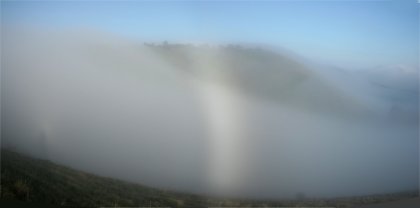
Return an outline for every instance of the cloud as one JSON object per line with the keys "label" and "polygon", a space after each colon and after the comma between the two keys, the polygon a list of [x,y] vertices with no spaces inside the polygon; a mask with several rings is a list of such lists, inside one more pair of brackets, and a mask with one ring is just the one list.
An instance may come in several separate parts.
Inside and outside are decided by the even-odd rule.
{"label": "cloud", "polygon": [[48,31],[42,29],[20,30],[7,28],[2,30],[2,132],[3,144],[14,145],[21,151],[89,172],[136,182],[151,186],[200,193],[256,197],[294,197],[297,192],[304,192],[309,196],[342,196],[399,191],[417,188],[418,146],[418,117],[408,121],[390,115],[390,109],[398,101],[397,113],[403,116],[419,110],[403,107],[419,96],[389,90],[353,76],[347,77],[345,73],[324,72],[289,56],[244,49],[193,47],[174,49],[144,47],[141,43],[98,32],[74,30]]}

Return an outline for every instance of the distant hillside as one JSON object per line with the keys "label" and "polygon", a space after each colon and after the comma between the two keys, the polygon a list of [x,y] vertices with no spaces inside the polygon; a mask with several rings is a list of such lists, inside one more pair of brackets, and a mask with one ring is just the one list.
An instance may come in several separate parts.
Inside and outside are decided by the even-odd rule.
{"label": "distant hillside", "polygon": [[129,207],[144,206],[159,207],[188,207],[231,206],[257,207],[274,206],[321,206],[350,207],[354,205],[369,204],[391,201],[407,198],[417,197],[418,192],[411,192],[392,194],[359,197],[328,199],[306,199],[303,195],[297,200],[268,201],[258,200],[260,201],[243,200],[221,199],[212,198],[190,194],[179,193],[157,189],[109,178],[101,177],[68,168],[48,161],[31,158],[11,151],[2,149],[1,154],[1,199],[16,199],[28,202],[39,202],[65,206],[82,207],[112,207],[116,206]]}
{"label": "distant hillside", "polygon": [[330,77],[316,70],[314,67],[304,63],[290,54],[283,53],[266,48],[258,47],[249,47],[241,45],[197,46],[185,44],[165,44],[160,45],[146,44],[160,59],[172,67],[193,76],[199,80],[218,84],[249,96],[271,100],[283,105],[296,107],[304,111],[310,111],[321,112],[325,115],[333,113],[343,116],[351,115],[352,118],[357,115],[361,116],[373,113],[367,101],[358,94],[348,90],[348,86],[341,86],[340,81],[332,82],[338,77]]}

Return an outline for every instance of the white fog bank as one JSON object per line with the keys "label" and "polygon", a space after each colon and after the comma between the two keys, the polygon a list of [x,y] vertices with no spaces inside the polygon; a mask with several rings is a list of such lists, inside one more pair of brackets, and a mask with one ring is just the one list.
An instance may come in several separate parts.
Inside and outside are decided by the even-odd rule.
{"label": "white fog bank", "polygon": [[419,134],[418,87],[418,69],[396,75],[383,73],[377,68],[374,72],[340,71],[320,68],[283,53],[277,54],[271,52],[224,47],[198,47],[166,48],[158,46],[145,46],[141,43],[98,32],[71,30],[56,31],[18,30],[2,29],[1,95],[2,145],[15,148],[21,152],[96,174],[118,178],[154,187],[198,193],[259,198],[292,198],[299,192],[312,197],[327,197],[361,195],[412,190],[418,190],[418,138]]}

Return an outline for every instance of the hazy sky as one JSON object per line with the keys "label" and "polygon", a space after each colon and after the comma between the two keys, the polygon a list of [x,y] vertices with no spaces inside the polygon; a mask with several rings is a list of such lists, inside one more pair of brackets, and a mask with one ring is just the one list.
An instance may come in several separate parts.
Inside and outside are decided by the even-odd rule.
{"label": "hazy sky", "polygon": [[256,1],[218,1],[214,2],[206,1],[197,2],[189,1],[161,1],[157,2],[141,1],[128,1],[124,2],[110,1],[101,1],[81,2],[77,1],[55,2],[2,2],[2,22],[8,24],[43,25],[48,27],[77,27],[90,28],[109,31],[133,38],[160,41],[165,40],[176,41],[221,42],[250,42],[265,43],[290,49],[309,58],[326,63],[348,68],[367,68],[388,65],[406,65],[417,68],[418,62],[419,5],[416,0],[373,1],[266,1],[262,2]]}

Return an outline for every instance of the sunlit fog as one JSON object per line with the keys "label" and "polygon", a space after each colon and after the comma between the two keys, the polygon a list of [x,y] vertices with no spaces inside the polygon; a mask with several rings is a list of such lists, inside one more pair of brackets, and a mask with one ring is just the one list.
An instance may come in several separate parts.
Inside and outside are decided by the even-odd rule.
{"label": "sunlit fog", "polygon": [[[170,33],[158,32],[152,37],[151,28],[132,24],[139,29],[117,31],[114,22],[109,22],[112,27],[91,26],[90,20],[82,26],[70,23],[46,22],[34,12],[36,23],[30,24],[29,17],[20,17],[16,11],[27,11],[29,7],[8,6],[1,34],[1,125],[2,147],[89,173],[123,180],[161,189],[213,196],[239,197],[256,199],[267,198],[279,199],[294,198],[299,194],[311,197],[335,197],[390,193],[418,189],[419,157],[419,75],[418,62],[409,58],[418,56],[417,49],[406,48],[407,54],[395,55],[379,42],[363,53],[352,44],[364,44],[369,48],[368,42],[344,43],[340,51],[339,38],[330,38],[335,43],[330,47],[322,34],[312,34],[319,39],[319,46],[305,37],[295,36],[302,44],[291,41],[294,33],[276,33],[281,41],[273,42],[275,36],[261,36],[243,33],[248,39],[234,39],[242,35],[234,33],[219,41],[220,34],[199,39],[201,33],[183,37],[179,31],[173,40]],[[220,17],[210,12],[201,19],[215,18],[208,22],[211,31]],[[389,50],[398,50],[398,42],[389,42]],[[228,26],[212,31],[214,35]],[[383,59],[378,51],[383,48]],[[319,54],[314,50],[316,46],[320,48]],[[41,6],[33,6],[41,11]],[[259,33],[264,33],[259,25]]]}

